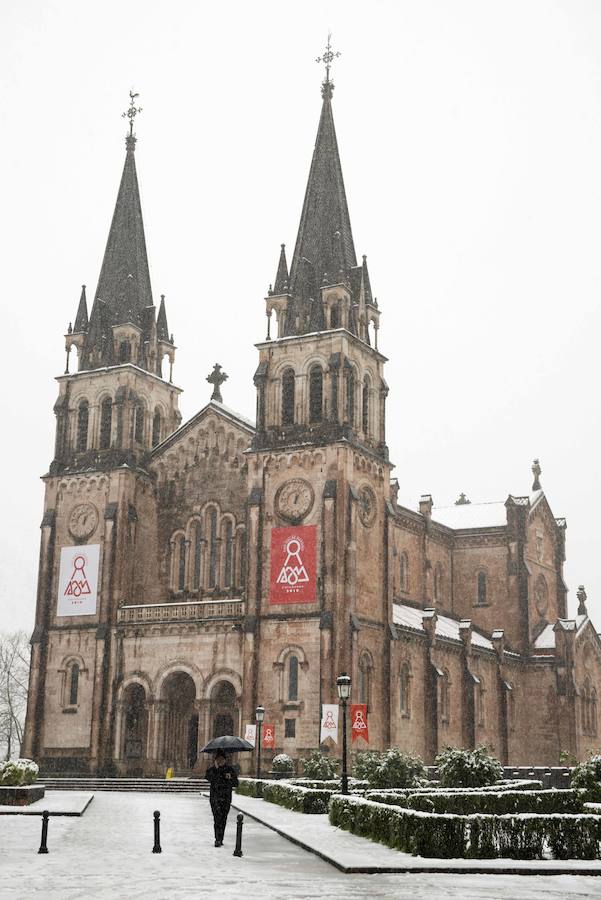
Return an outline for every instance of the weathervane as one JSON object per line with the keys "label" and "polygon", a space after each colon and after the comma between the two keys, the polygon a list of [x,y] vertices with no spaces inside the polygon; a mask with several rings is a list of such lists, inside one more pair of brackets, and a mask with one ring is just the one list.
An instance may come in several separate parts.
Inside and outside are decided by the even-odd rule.
{"label": "weathervane", "polygon": [[330,70],[333,60],[342,54],[339,52],[334,52],[331,47],[331,33],[328,33],[328,37],[326,47],[324,54],[316,59],[316,62],[325,64],[326,72],[326,77],[323,85],[330,85]]}
{"label": "weathervane", "polygon": [[129,93],[130,99],[130,105],[127,111],[122,113],[122,118],[129,118],[130,129],[129,138],[133,138],[133,127],[135,116],[142,112],[142,108],[135,106],[135,100],[139,97],[139,93],[135,93],[131,89]]}

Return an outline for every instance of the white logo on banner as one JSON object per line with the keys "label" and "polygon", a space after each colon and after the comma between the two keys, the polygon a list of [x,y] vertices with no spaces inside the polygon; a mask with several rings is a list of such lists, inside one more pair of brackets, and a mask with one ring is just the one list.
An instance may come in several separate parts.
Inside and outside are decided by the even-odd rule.
{"label": "white logo on banner", "polygon": [[363,717],[363,712],[361,709],[358,709],[355,715],[355,719],[351,727],[356,731],[365,730],[367,729],[367,725]]}
{"label": "white logo on banner", "polygon": [[58,590],[57,616],[92,615],[96,614],[100,545],[83,545],[85,546],[63,547],[61,551]]}
{"label": "white logo on banner", "polygon": [[339,708],[337,704],[322,704],[322,716],[320,736],[320,744],[329,737],[337,744],[338,734],[338,722]]}
{"label": "white logo on banner", "polygon": [[256,743],[256,730],[257,726],[254,724],[247,724],[245,728],[245,732],[244,739],[254,747],[255,747]]}
{"label": "white logo on banner", "polygon": [[302,543],[297,537],[291,537],[285,545],[285,548],[287,556],[278,576],[276,583],[294,586],[298,583],[305,583],[309,581],[309,578],[301,557]]}

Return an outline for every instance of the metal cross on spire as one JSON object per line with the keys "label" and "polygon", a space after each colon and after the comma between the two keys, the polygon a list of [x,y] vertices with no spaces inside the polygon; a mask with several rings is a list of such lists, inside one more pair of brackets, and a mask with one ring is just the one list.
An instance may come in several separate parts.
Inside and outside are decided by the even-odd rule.
{"label": "metal cross on spire", "polygon": [[136,115],[142,112],[142,108],[135,106],[135,100],[139,97],[139,93],[135,93],[131,89],[129,93],[130,99],[130,105],[127,111],[122,113],[123,118],[128,118],[130,127],[129,137],[133,138],[133,126]]}
{"label": "metal cross on spire", "polygon": [[330,70],[333,60],[341,55],[340,51],[335,52],[332,50],[331,43],[331,33],[328,33],[326,48],[324,54],[316,59],[316,62],[324,64],[326,69],[326,77],[323,85],[330,85]]}
{"label": "metal cross on spire", "polygon": [[222,396],[220,390],[221,385],[228,379],[228,375],[224,372],[222,372],[222,368],[220,364],[216,363],[210,375],[206,379],[209,383],[213,385],[213,391],[210,399],[223,404]]}

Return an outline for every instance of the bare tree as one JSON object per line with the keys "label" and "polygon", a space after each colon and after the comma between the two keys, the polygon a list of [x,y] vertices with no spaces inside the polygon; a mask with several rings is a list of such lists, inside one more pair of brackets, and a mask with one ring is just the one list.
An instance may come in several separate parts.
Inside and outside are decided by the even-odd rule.
{"label": "bare tree", "polygon": [[19,754],[22,741],[27,700],[30,657],[30,646],[25,632],[19,631],[10,634],[0,634],[0,758],[9,759]]}

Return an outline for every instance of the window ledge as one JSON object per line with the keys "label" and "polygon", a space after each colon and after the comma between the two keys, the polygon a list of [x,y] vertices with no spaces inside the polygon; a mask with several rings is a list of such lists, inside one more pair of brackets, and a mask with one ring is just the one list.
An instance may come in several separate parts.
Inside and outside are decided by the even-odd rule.
{"label": "window ledge", "polygon": [[411,714],[407,712],[402,712],[401,714],[401,718],[405,719],[409,719],[411,718]]}
{"label": "window ledge", "polygon": [[70,707],[63,708],[62,713],[65,714],[76,714],[78,710],[77,707],[72,706]]}
{"label": "window ledge", "polygon": [[282,706],[283,706],[284,711],[300,711],[302,703],[302,701],[295,701],[289,700],[283,702]]}
{"label": "window ledge", "polygon": [[476,602],[474,603],[473,604],[473,608],[487,608],[491,606],[491,602],[481,603]]}

